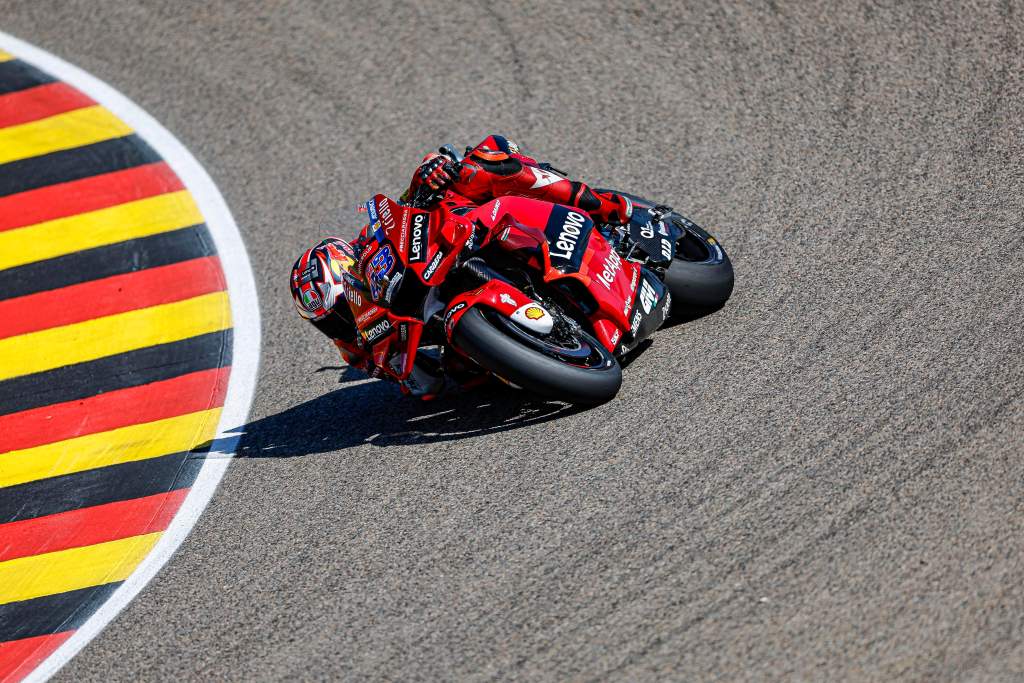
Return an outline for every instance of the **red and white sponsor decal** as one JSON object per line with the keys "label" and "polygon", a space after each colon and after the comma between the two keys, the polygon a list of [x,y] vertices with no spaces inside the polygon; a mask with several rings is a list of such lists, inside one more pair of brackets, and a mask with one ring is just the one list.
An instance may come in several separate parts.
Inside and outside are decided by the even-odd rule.
{"label": "red and white sponsor decal", "polygon": [[535,181],[531,188],[532,189],[542,188],[553,184],[564,179],[563,177],[556,174],[536,167],[532,167],[531,170],[535,177]]}
{"label": "red and white sponsor decal", "polygon": [[388,232],[395,226],[395,220],[391,210],[389,200],[385,197],[381,196],[377,203],[379,216],[385,231]]}
{"label": "red and white sponsor decal", "polygon": [[406,246],[409,222],[411,213],[410,209],[404,208],[402,212],[399,241],[399,253],[404,255],[406,252]]}
{"label": "red and white sponsor decal", "polygon": [[356,317],[355,321],[358,327],[362,327],[368,322],[382,313],[382,309],[374,305],[361,313],[360,315]]}

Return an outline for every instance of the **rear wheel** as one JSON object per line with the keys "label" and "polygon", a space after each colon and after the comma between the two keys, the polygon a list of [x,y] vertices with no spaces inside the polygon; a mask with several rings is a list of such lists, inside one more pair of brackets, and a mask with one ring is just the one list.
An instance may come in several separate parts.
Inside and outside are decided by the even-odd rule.
{"label": "rear wheel", "polygon": [[731,295],[734,284],[734,275],[731,261],[721,245],[703,229],[689,222],[684,222],[674,213],[669,219],[683,231],[676,243],[676,253],[671,264],[665,273],[664,282],[672,296],[672,315],[682,315],[711,311],[722,307]]}
{"label": "rear wheel", "polygon": [[473,307],[462,316],[454,332],[454,341],[458,348],[480,365],[504,380],[534,393],[576,404],[595,405],[608,401],[618,393],[622,379],[621,368],[614,356],[589,334],[578,329],[540,337],[497,312],[487,308]]}
{"label": "rear wheel", "polygon": [[[673,211],[666,220],[673,223],[680,231],[673,260],[666,270],[663,280],[672,297],[671,316],[699,315],[721,308],[730,297],[734,286],[734,273],[730,259],[720,244],[707,231]],[[656,202],[628,193],[613,191],[627,197],[634,202],[634,219],[643,223],[649,219],[647,210],[655,206]]]}

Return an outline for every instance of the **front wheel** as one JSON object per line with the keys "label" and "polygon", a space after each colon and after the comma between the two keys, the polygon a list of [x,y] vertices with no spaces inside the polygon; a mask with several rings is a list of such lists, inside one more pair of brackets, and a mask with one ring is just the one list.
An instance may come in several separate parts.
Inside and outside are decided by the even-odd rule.
{"label": "front wheel", "polygon": [[538,337],[497,312],[487,308],[473,307],[461,317],[452,337],[458,348],[480,365],[504,380],[534,393],[575,404],[596,405],[611,400],[617,393],[622,383],[622,370],[614,356],[590,335],[580,330],[557,339]]}
{"label": "front wheel", "polygon": [[718,242],[703,229],[673,213],[669,219],[682,232],[676,242],[675,255],[664,276],[664,282],[672,296],[672,315],[680,315],[709,312],[721,308],[730,297],[734,284],[733,267],[727,254]]}

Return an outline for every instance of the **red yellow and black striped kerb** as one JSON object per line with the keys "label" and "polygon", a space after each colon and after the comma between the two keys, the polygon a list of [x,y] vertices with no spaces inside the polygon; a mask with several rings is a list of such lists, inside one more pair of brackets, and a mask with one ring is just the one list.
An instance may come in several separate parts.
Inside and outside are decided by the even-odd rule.
{"label": "red yellow and black striped kerb", "polygon": [[231,363],[231,317],[224,276],[210,235],[194,199],[164,161],[122,121],[78,91],[9,54],[0,51],[0,681],[19,681],[73,633],[123,582],[158,541],[187,494],[217,427]]}

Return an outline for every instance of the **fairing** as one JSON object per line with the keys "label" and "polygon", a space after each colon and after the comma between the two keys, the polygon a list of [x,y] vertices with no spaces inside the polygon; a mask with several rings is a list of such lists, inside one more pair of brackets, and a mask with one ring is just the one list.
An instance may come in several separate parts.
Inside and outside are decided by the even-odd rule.
{"label": "fairing", "polygon": [[[645,271],[640,264],[622,258],[585,213],[574,208],[523,197],[506,196],[484,204],[470,215],[488,229],[490,242],[518,255],[541,272],[545,283],[556,284],[570,279],[588,292],[594,307],[587,315],[599,340],[611,352],[624,353],[655,331],[667,314],[667,292],[658,279]],[[638,290],[645,281],[645,303],[650,305],[638,305]]]}

